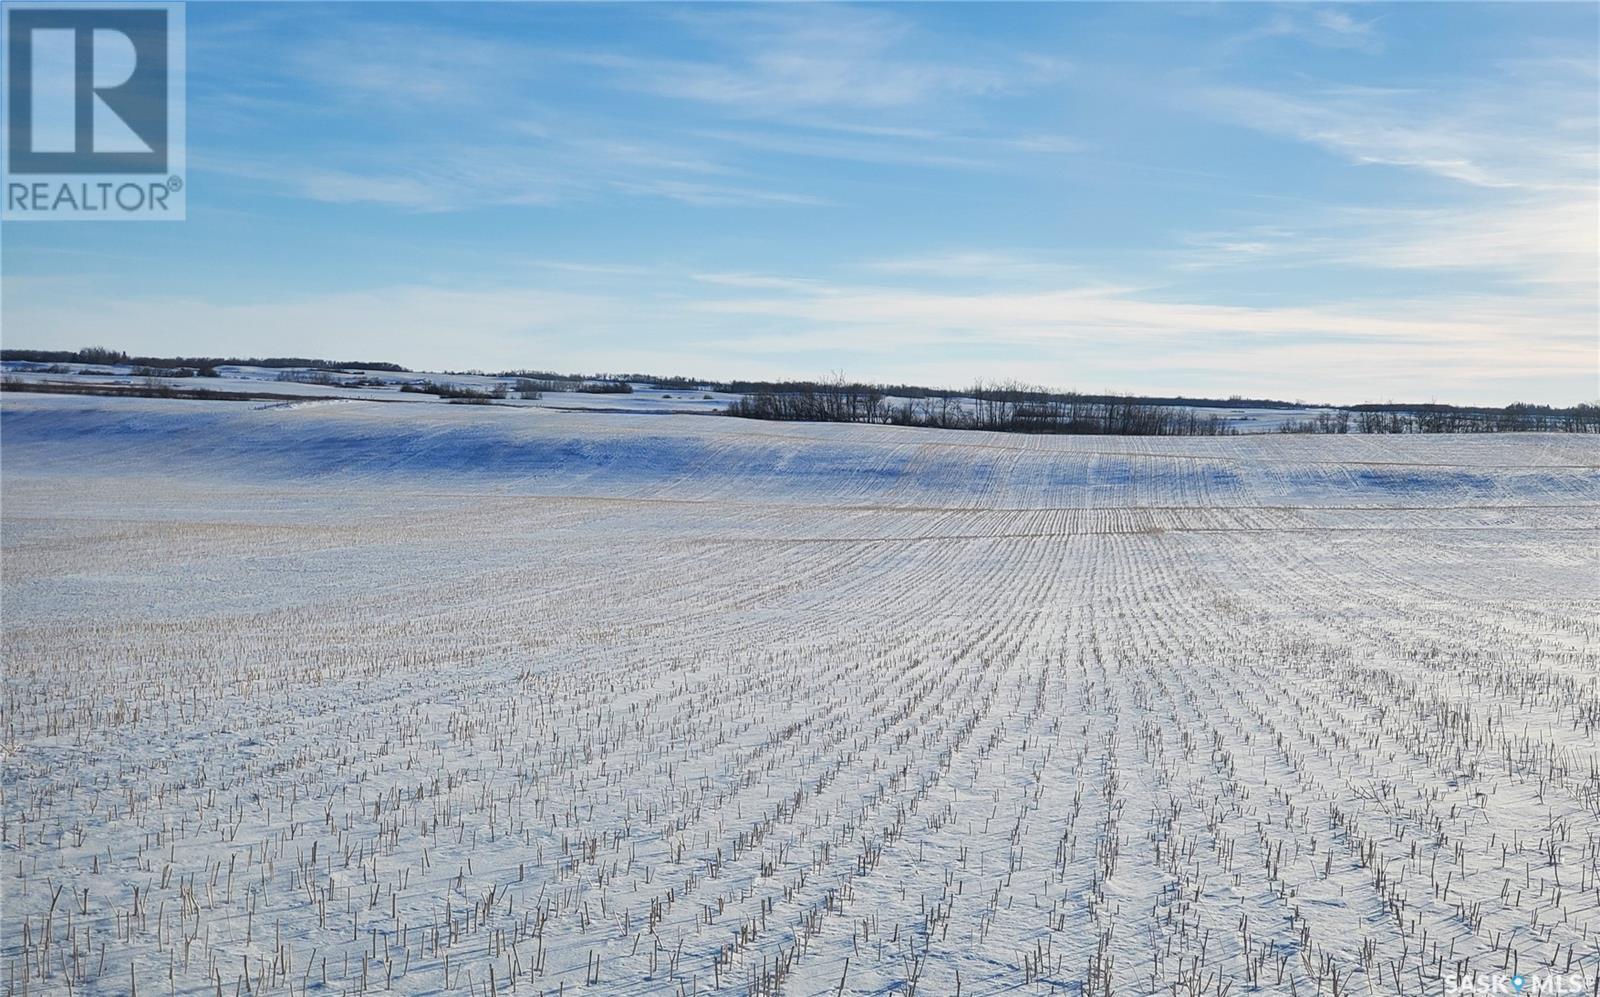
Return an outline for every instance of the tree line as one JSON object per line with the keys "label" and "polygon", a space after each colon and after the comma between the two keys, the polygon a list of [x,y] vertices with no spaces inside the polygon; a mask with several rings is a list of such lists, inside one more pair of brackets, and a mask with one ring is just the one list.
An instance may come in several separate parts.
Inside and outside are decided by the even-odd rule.
{"label": "tree line", "polygon": [[[1026,433],[1183,436],[1233,435],[1239,432],[1227,418],[1205,413],[1203,407],[1167,404],[1165,399],[1058,392],[1012,382],[979,383],[964,391],[941,391],[905,396],[898,387],[834,379],[829,381],[765,382],[731,403],[726,413],[737,417],[783,421],[841,422]],[[1600,433],[1600,405],[1586,403],[1568,407],[1516,403],[1500,408],[1423,404],[1373,403],[1337,408],[1280,424],[1282,433],[1434,434],[1508,432]]]}
{"label": "tree line", "polygon": [[189,368],[197,370],[212,369],[219,366],[248,366],[268,368],[300,367],[332,370],[349,368],[403,373],[409,372],[407,368],[392,363],[363,361],[331,361],[313,358],[287,357],[242,358],[234,357],[159,357],[132,355],[126,352],[105,347],[86,347],[76,350],[0,349],[0,362],[9,361],[52,364],[127,365],[162,369]]}
{"label": "tree line", "polygon": [[[1247,397],[1235,394],[1226,398],[1173,396],[1135,396],[1142,404],[1176,407],[1247,409],[1311,409],[1325,407],[1312,402]],[[726,393],[745,394],[785,393],[806,388],[823,388],[835,382],[737,380],[702,382],[706,388]],[[957,399],[970,395],[969,390],[906,384],[875,384],[877,389],[890,396],[907,399]],[[1118,402],[1134,396],[1072,392],[1072,396],[1085,401],[1100,402]]]}
{"label": "tree line", "polygon": [[1222,417],[1125,396],[1088,395],[1054,392],[1013,382],[977,384],[962,394],[930,394],[923,397],[898,397],[884,386],[837,380],[826,382],[794,382],[748,393],[730,404],[727,414],[738,417],[782,421],[840,422],[1023,433],[1188,436],[1233,435],[1236,431]]}
{"label": "tree line", "polygon": [[1584,403],[1564,408],[1516,402],[1503,408],[1481,407],[1464,407],[1436,404],[1410,406],[1386,403],[1361,405],[1320,413],[1309,419],[1288,421],[1280,425],[1279,432],[1322,434],[1428,434],[1528,432],[1600,433],[1600,405]]}

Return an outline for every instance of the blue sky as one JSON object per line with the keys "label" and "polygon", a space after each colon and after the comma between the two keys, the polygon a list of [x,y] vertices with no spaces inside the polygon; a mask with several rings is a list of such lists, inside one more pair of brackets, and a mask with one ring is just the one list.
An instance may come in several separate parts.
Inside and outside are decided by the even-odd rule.
{"label": "blue sky", "polygon": [[1571,402],[1596,398],[1600,8],[1592,4],[871,4],[867,5],[189,4],[188,221],[168,224],[12,224],[3,231],[4,344],[21,348],[108,344],[139,352],[389,359],[419,368],[622,370],[715,377],[824,375],[950,385],[1007,377],[1062,388],[1352,401]]}

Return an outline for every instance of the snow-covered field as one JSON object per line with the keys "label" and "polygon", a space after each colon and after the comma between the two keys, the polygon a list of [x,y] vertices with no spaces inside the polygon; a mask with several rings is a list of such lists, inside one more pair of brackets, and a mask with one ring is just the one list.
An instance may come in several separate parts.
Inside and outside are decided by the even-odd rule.
{"label": "snow-covered field", "polygon": [[434,394],[403,391],[402,386],[437,383],[478,392],[506,391],[507,396],[494,402],[502,406],[597,410],[648,414],[713,413],[722,412],[737,395],[700,389],[656,388],[646,384],[633,384],[631,393],[590,393],[574,390],[546,391],[540,398],[524,399],[517,392],[519,378],[485,375],[352,369],[341,373],[303,368],[273,368],[237,365],[219,365],[216,377],[149,377],[135,372],[139,369],[128,365],[57,365],[6,360],[0,367],[5,377],[28,383],[78,386],[145,387],[155,385],[186,392],[258,392],[265,395],[316,398],[340,397],[369,401],[425,403],[446,403]]}
{"label": "snow-covered field", "polygon": [[[633,383],[631,393],[588,393],[572,390],[545,392],[541,398],[519,398],[516,377],[432,372],[397,372],[355,369],[337,373],[324,370],[227,365],[216,367],[218,377],[144,377],[130,365],[92,366],[7,361],[0,364],[0,374],[18,381],[42,384],[140,387],[153,384],[187,392],[255,391],[276,396],[339,397],[368,400],[440,403],[436,395],[401,391],[403,385],[434,382],[479,392],[507,391],[507,397],[495,402],[505,406],[592,410],[644,414],[721,413],[741,395],[698,388],[659,388],[643,383]],[[1216,416],[1237,433],[1277,432],[1287,423],[1301,423],[1333,410],[1321,408],[1240,408],[1193,406],[1200,417]],[[971,412],[977,403],[970,398],[953,399],[955,408]],[[898,407],[914,400],[890,395],[887,402]],[[286,376],[305,380],[279,380]]]}
{"label": "snow-covered field", "polygon": [[269,994],[395,992],[878,994],[1437,994],[1523,975],[1525,992],[1591,993],[1600,978],[1600,450],[1591,436],[1123,438],[1022,436],[450,405],[234,403],[10,394],[0,400],[4,804],[0,843],[0,980],[5,993]]}

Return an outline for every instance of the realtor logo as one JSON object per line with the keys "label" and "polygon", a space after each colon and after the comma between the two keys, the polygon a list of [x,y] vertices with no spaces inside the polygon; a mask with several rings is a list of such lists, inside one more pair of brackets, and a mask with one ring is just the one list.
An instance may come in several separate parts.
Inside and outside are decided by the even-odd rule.
{"label": "realtor logo", "polygon": [[184,67],[183,6],[177,3],[81,4],[6,4],[4,22],[6,179],[3,217],[7,220],[52,219],[158,220],[184,218]]}

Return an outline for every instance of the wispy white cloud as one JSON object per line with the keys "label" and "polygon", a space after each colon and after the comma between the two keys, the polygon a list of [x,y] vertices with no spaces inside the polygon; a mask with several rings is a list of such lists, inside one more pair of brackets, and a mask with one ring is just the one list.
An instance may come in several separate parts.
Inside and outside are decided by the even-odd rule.
{"label": "wispy white cloud", "polygon": [[524,42],[370,17],[347,21],[324,16],[306,34],[306,44],[296,47],[284,71],[316,88],[323,101],[305,110],[314,114],[329,108],[397,112],[411,118],[437,114],[452,108],[495,106],[488,102],[538,74],[538,46]]}
{"label": "wispy white cloud", "polygon": [[696,136],[709,142],[746,150],[812,159],[827,159],[907,167],[916,169],[997,170],[1015,166],[987,152],[946,136],[931,140],[915,140],[852,135],[841,136],[817,131],[772,130],[735,127],[699,130]]}
{"label": "wispy white cloud", "polygon": [[1481,82],[1427,90],[1324,84],[1294,94],[1237,86],[1199,88],[1187,98],[1209,112],[1254,129],[1312,143],[1357,164],[1407,167],[1475,187],[1535,190],[1592,190],[1600,153],[1596,146],[1596,78],[1593,70],[1529,85],[1486,73]]}
{"label": "wispy white cloud", "polygon": [[[292,153],[245,156],[199,145],[192,160],[201,168],[252,182],[256,187],[324,203],[380,205],[404,210],[438,212],[494,206],[541,205],[614,197],[657,198],[695,206],[821,205],[828,200],[805,191],[773,188],[700,140],[669,132],[654,138],[648,125],[587,115],[563,100],[549,77],[585,57],[526,38],[498,38],[372,17],[345,19],[322,13],[308,43],[280,65],[249,74],[257,89],[227,102],[227,113],[243,120],[280,118],[286,109],[325,120],[348,119],[350,127],[310,129],[296,136]],[[284,105],[282,92],[310,89],[317,99]]]}
{"label": "wispy white cloud", "polygon": [[1547,288],[1565,288],[1594,300],[1597,261],[1600,257],[1600,198],[1578,192],[1562,197],[1518,196],[1487,205],[1453,208],[1345,207],[1281,212],[1278,222],[1190,235],[1175,256],[1177,269],[1194,270],[1246,267],[1263,269],[1328,267],[1401,271],[1477,271],[1499,280]]}
{"label": "wispy white cloud", "polygon": [[1046,58],[935,58],[907,52],[915,26],[890,11],[833,5],[773,5],[717,9],[714,14],[690,8],[671,11],[672,18],[694,30],[715,54],[697,58],[666,58],[607,52],[574,56],[612,73],[619,85],[666,97],[718,105],[765,118],[819,109],[870,109],[903,108],[942,98],[995,94],[1064,72],[1064,63]]}
{"label": "wispy white cloud", "polygon": [[1318,145],[1360,164],[1414,167],[1454,180],[1485,187],[1516,187],[1513,177],[1474,157],[1488,151],[1482,135],[1473,135],[1458,127],[1418,120],[1414,114],[1397,113],[1372,101],[1368,95],[1347,88],[1329,89],[1307,98],[1239,87],[1217,87],[1204,92],[1203,99],[1222,115],[1259,130],[1286,135]]}
{"label": "wispy white cloud", "polygon": [[379,168],[361,167],[360,158],[334,149],[312,161],[304,156],[243,158],[202,154],[194,159],[201,168],[313,201],[336,204],[372,204],[421,212],[440,212],[492,206],[538,206],[616,196],[657,198],[696,206],[827,205],[828,199],[803,192],[766,187],[730,167],[719,167],[688,156],[678,159],[664,149],[660,157],[651,157],[645,146],[624,143],[612,149],[611,143],[578,137],[566,142],[525,146],[503,143],[470,149],[444,142],[415,143],[413,148],[396,149]]}
{"label": "wispy white cloud", "polygon": [[370,204],[421,212],[438,212],[484,204],[523,205],[550,204],[577,193],[581,188],[557,172],[544,171],[512,154],[464,154],[459,150],[450,154],[396,155],[380,169],[362,169],[357,162],[346,168],[333,164],[334,156],[323,156],[320,163],[302,157],[248,158],[202,155],[195,162],[206,171],[252,182],[267,190],[286,192],[303,199],[332,204]]}
{"label": "wispy white cloud", "polygon": [[1531,333],[1548,342],[1573,342],[1575,332],[1559,318],[1515,309],[1511,301],[1497,301],[1492,319],[1483,317],[1484,300],[1474,301],[1471,309],[1438,301],[1314,306],[1249,306],[1166,300],[1125,286],[1089,285],[1066,290],[970,293],[928,291],[902,287],[830,287],[826,293],[704,301],[695,306],[709,313],[780,317],[824,326],[881,327],[894,343],[913,342],[928,336],[953,336],[969,342],[1047,340],[1090,342],[1099,340],[1173,346],[1199,335],[1219,333],[1243,338],[1320,336],[1363,341],[1377,339],[1453,345],[1474,342],[1518,348]]}
{"label": "wispy white cloud", "polygon": [[819,279],[776,276],[750,273],[698,273],[692,275],[693,279],[702,283],[732,288],[793,291],[823,294],[828,293],[828,285]]}
{"label": "wispy white cloud", "polygon": [[1084,281],[1084,271],[1081,266],[1061,259],[1059,254],[967,250],[878,259],[861,264],[860,268],[869,273],[924,279],[972,281],[987,283],[1029,282],[1035,284],[1052,282],[1078,284]]}
{"label": "wispy white cloud", "polygon": [[1383,41],[1376,29],[1378,18],[1360,19],[1344,7],[1315,7],[1308,4],[1298,8],[1277,8],[1248,30],[1226,40],[1225,49],[1241,49],[1262,41],[1294,38],[1323,48],[1350,49],[1369,54],[1377,54],[1383,50]]}
{"label": "wispy white cloud", "polygon": [[1344,40],[1350,44],[1360,47],[1369,47],[1377,44],[1374,30],[1375,20],[1360,20],[1346,10],[1333,8],[1316,9],[1312,15],[1314,22],[1326,37]]}
{"label": "wispy white cloud", "polygon": [[1599,200],[1595,180],[1600,173],[1600,82],[1594,63],[1560,56],[1485,64],[1472,78],[1441,81],[1432,86],[1313,85],[1293,93],[1220,86],[1199,90],[1193,99],[1209,112],[1270,134],[1313,145],[1357,165],[1399,167],[1418,193],[1410,198],[1277,206],[1270,220],[1190,236],[1190,248],[1178,254],[1178,268],[1329,269],[1385,270],[1392,273],[1475,271],[1486,279],[1525,289],[1524,309],[1559,309],[1569,327],[1592,328],[1600,311],[1595,269],[1600,263]]}
{"label": "wispy white cloud", "polygon": [[[294,155],[242,157],[197,146],[196,162],[262,187],[325,203],[362,203],[430,213],[496,205],[540,205],[611,196],[660,198],[695,206],[815,206],[834,202],[805,187],[799,170],[785,186],[764,181],[748,164],[775,156],[841,160],[920,169],[1007,170],[1020,153],[1045,156],[1076,151],[1082,143],[1056,132],[1035,130],[1012,134],[952,128],[953,102],[1006,94],[1061,79],[1070,70],[1060,59],[1006,49],[985,54],[938,39],[895,11],[828,5],[762,7],[641,9],[668,31],[694,39],[690,55],[666,57],[647,45],[641,54],[622,38],[606,48],[563,47],[529,34],[488,35],[416,21],[405,12],[357,19],[319,11],[303,45],[271,66],[254,64],[245,38],[218,38],[248,69],[226,71],[251,82],[210,106],[247,135],[251,121],[306,114],[326,124],[296,135]],[[639,101],[662,97],[698,106],[701,113],[663,128]],[[575,80],[592,93],[610,94],[598,106],[628,109],[621,118],[583,113],[563,89]],[[316,99],[285,102],[287,94],[310,91]]]}
{"label": "wispy white cloud", "polygon": [[1595,218],[1600,217],[1600,201],[1593,195],[1574,194],[1563,198],[1533,198],[1476,210],[1374,210],[1350,213],[1364,216],[1366,235],[1357,242],[1333,247],[1344,263],[1402,269],[1471,269],[1494,273],[1529,284],[1560,285],[1594,291],[1600,240]]}
{"label": "wispy white cloud", "polygon": [[1065,135],[1042,133],[1017,134],[978,134],[926,129],[883,129],[879,131],[852,125],[841,127],[825,124],[803,129],[790,122],[781,129],[738,127],[698,130],[695,137],[737,148],[809,159],[828,159],[912,168],[917,170],[940,169],[998,172],[1025,172],[1036,166],[1037,158],[1082,153],[1089,144]]}
{"label": "wispy white cloud", "polygon": [[621,193],[655,196],[697,206],[782,205],[829,206],[836,203],[827,198],[810,194],[766,189],[722,183],[711,183],[671,178],[650,178],[646,179],[618,179],[611,182],[611,188]]}

